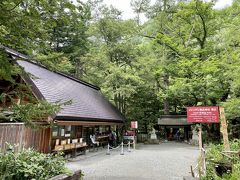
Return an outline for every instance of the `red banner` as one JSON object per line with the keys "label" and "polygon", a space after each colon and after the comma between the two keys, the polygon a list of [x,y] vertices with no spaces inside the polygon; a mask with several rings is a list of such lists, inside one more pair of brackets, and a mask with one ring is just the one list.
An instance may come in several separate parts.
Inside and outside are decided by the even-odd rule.
{"label": "red banner", "polygon": [[219,123],[219,107],[217,106],[199,106],[197,107],[188,107],[187,110],[187,120],[188,122],[203,123]]}

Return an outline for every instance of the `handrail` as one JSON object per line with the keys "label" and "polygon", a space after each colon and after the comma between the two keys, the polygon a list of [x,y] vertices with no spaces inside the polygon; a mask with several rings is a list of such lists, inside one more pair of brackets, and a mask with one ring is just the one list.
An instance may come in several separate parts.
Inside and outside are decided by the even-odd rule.
{"label": "handrail", "polygon": [[198,178],[202,176],[202,175],[205,176],[206,172],[206,167],[205,154],[205,150],[206,149],[202,148],[201,147],[200,152],[199,160],[197,164],[193,169],[192,165],[191,168],[190,166],[191,170],[192,177],[196,177]]}

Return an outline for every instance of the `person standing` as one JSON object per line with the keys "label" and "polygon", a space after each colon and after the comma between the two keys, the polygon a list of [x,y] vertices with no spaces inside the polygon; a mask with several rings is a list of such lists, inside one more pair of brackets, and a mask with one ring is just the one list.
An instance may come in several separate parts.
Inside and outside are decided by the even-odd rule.
{"label": "person standing", "polygon": [[176,134],[177,137],[177,141],[180,141],[180,134],[181,136],[179,128]]}
{"label": "person standing", "polygon": [[113,141],[113,147],[116,147],[117,146],[116,139],[117,141],[117,136],[115,131],[112,131]]}
{"label": "person standing", "polygon": [[110,131],[109,136],[109,144],[112,148],[113,147],[113,143],[114,139],[112,131]]}

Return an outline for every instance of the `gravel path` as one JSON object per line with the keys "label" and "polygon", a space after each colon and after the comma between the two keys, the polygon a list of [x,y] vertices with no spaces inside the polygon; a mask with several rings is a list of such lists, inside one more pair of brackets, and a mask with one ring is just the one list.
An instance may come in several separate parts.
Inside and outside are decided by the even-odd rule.
{"label": "gravel path", "polygon": [[106,155],[106,151],[99,152],[98,155],[90,157],[82,157],[75,162],[71,162],[67,163],[67,167],[73,170],[82,169],[85,175],[83,180],[179,180],[184,178],[182,177],[190,175],[190,165],[195,165],[197,162],[198,151],[197,147],[182,143],[168,142],[157,145],[139,145],[138,149],[134,151],[130,152],[125,151],[124,155],[120,155],[120,151],[111,152],[111,155]]}

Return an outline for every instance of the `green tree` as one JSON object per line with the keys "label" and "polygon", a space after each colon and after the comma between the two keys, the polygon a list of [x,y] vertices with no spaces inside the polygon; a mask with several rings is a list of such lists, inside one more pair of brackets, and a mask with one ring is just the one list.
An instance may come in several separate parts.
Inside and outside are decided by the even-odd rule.
{"label": "green tree", "polygon": [[134,21],[129,20],[125,21],[121,20],[120,13],[118,10],[112,7],[109,8],[105,7],[102,12],[102,18],[95,22],[90,29],[90,33],[92,34],[92,47],[86,59],[86,78],[92,82],[96,83],[102,87],[104,93],[108,95],[108,96],[123,113],[126,113],[127,99],[129,97],[134,93],[137,87],[138,83],[141,83],[141,79],[138,78],[136,71],[132,66],[132,65],[135,60],[135,44],[131,39],[133,33],[135,29],[135,25]]}
{"label": "green tree", "polygon": [[137,24],[140,25],[140,14],[144,13],[145,12],[149,9],[150,3],[152,1],[148,0],[131,0],[130,4],[134,12],[135,14],[136,12],[137,18],[136,16]]}

